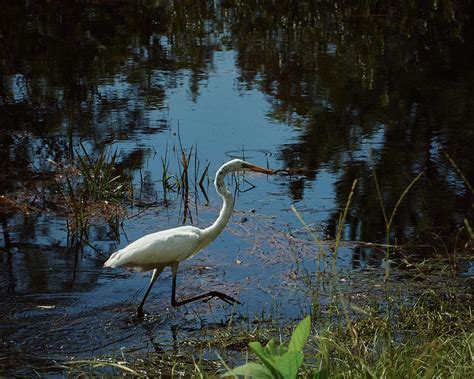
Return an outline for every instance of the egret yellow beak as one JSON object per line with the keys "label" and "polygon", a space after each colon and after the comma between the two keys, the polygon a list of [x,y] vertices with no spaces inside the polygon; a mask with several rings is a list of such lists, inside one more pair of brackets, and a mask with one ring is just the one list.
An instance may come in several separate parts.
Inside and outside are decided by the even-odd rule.
{"label": "egret yellow beak", "polygon": [[252,164],[246,163],[242,166],[245,168],[252,171],[262,173],[269,175],[272,175],[276,173],[272,170],[258,166]]}

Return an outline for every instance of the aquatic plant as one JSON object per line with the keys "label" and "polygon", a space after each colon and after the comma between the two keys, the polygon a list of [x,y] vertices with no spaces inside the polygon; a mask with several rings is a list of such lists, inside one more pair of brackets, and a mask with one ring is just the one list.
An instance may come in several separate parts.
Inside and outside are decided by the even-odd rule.
{"label": "aquatic plant", "polygon": [[376,171],[373,162],[372,165],[372,172],[378,198],[383,217],[385,224],[386,245],[385,250],[385,281],[387,282],[389,277],[390,269],[390,252],[392,247],[391,244],[391,231],[394,218],[403,200],[416,182],[418,181],[423,174],[423,171],[416,175],[407,186],[400,195],[390,214],[387,211],[383,199]]}
{"label": "aquatic plant", "polygon": [[112,151],[105,148],[95,156],[91,155],[81,143],[81,152],[76,151],[68,162],[62,163],[50,161],[57,169],[55,192],[58,196],[59,207],[64,207],[67,219],[68,239],[72,243],[87,239],[88,227],[96,221],[104,220],[109,226],[111,231],[118,237],[118,224],[126,212],[124,208],[126,204],[132,204],[134,193],[131,175],[120,169],[118,159],[118,150]]}
{"label": "aquatic plant", "polygon": [[[178,133],[178,146],[174,145],[172,149],[175,152],[174,163],[178,171],[173,173],[170,167],[171,162],[168,156],[168,148],[165,149],[164,156],[161,157],[161,178],[163,197],[163,203],[166,207],[170,200],[170,193],[176,193],[179,197],[182,208],[180,212],[182,216],[182,223],[185,224],[188,219],[192,221],[192,214],[190,204],[192,195],[197,204],[199,191],[202,193],[206,201],[204,205],[208,205],[209,201],[205,184],[206,178],[209,185],[209,174],[208,170],[210,165],[209,161],[201,173],[201,167],[197,149],[192,145],[188,148],[183,147],[180,137]],[[194,178],[191,174],[194,173]]]}

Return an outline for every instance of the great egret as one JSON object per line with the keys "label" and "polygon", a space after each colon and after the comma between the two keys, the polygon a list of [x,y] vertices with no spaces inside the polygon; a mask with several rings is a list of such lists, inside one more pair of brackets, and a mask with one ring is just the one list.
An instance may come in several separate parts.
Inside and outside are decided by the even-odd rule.
{"label": "great egret", "polygon": [[214,183],[217,193],[223,198],[223,205],[216,221],[209,227],[202,229],[192,226],[183,226],[146,235],[111,255],[109,259],[105,262],[104,267],[114,267],[121,266],[134,268],[143,271],[153,270],[152,276],[144,297],[137,310],[138,317],[143,317],[143,307],[147,297],[153,285],[166,266],[170,266],[172,271],[172,295],[171,302],[173,306],[180,306],[200,299],[216,297],[230,304],[239,302],[235,299],[221,292],[213,291],[180,301],[176,301],[176,281],[178,266],[180,262],[193,256],[210,243],[222,232],[232,213],[234,205],[234,200],[232,194],[225,186],[224,179],[228,173],[239,171],[252,171],[272,175],[274,171],[254,165],[239,159],[234,159],[221,166],[217,172]]}

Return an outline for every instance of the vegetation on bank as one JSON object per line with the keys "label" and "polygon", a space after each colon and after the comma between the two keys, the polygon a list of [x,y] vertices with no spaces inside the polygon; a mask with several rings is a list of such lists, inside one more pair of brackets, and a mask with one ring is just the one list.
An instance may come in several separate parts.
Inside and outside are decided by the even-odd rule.
{"label": "vegetation on bank", "polygon": [[[472,295],[469,291],[469,283],[453,285],[452,278],[444,277],[445,282],[432,282],[432,289],[417,292],[415,283],[393,284],[393,290],[387,298],[381,299],[376,296],[366,299],[361,303],[353,293],[339,293],[328,307],[315,306],[311,318],[306,317],[295,330],[293,324],[281,325],[278,321],[233,323],[213,330],[207,330],[204,338],[197,340],[179,340],[170,352],[154,353],[138,359],[125,355],[120,359],[102,359],[64,362],[60,367],[72,375],[103,374],[147,376],[195,377],[206,378],[247,374],[254,378],[339,378],[448,377],[459,378],[472,377],[474,354],[474,319],[472,309]],[[406,291],[416,291],[409,296]]]}

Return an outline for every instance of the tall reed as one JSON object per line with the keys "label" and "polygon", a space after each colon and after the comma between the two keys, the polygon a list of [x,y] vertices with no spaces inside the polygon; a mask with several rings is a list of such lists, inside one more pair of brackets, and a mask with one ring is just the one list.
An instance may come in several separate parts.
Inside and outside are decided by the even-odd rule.
{"label": "tall reed", "polygon": [[114,235],[118,238],[118,225],[125,212],[124,204],[133,204],[134,192],[131,174],[119,170],[119,155],[117,150],[112,151],[105,148],[101,150],[94,156],[80,143],[81,152],[77,150],[65,167],[54,162],[58,168],[62,167],[56,179],[56,191],[59,195],[58,201],[66,207],[66,211],[68,234],[68,240],[72,243],[82,241],[87,238],[89,226],[96,220],[105,219]]}

